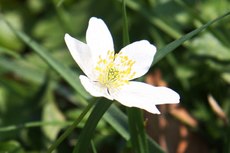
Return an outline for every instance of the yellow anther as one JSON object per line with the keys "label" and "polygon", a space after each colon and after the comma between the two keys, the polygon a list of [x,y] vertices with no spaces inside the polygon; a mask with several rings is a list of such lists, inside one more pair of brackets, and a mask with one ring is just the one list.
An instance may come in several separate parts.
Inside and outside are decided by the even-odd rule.
{"label": "yellow anther", "polygon": [[[136,72],[132,72],[132,68],[135,62],[135,61],[129,59],[128,56],[123,56],[121,52],[117,54],[114,54],[114,51],[109,51],[108,50],[107,55],[103,60],[100,55],[97,63],[97,67],[96,65],[95,69],[98,73],[99,71],[98,79],[97,81],[108,88],[115,88],[119,87],[128,83],[131,78],[132,80]],[[120,63],[116,62],[115,64],[115,61],[118,57]]]}

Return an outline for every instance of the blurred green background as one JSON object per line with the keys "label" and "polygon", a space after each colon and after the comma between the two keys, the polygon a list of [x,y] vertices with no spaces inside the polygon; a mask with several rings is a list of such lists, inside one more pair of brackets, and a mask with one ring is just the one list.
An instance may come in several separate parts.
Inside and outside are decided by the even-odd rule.
{"label": "blurred green background", "polygon": [[[66,67],[71,68],[76,74],[76,79],[81,72],[70,55],[64,42],[64,34],[67,33],[85,42],[85,34],[89,18],[95,16],[103,19],[108,26],[113,36],[116,50],[122,49],[122,9],[121,1],[115,0],[0,0],[0,125],[0,129],[7,126],[18,127],[14,129],[0,130],[0,153],[10,152],[21,153],[25,152],[35,153],[45,151],[48,147],[78,115],[85,106],[85,99],[83,99],[45,62],[29,47],[15,35],[3,19],[9,21],[14,28],[25,33],[43,47],[58,61]],[[228,119],[230,114],[230,17],[226,18],[213,25],[175,50],[151,68],[150,74],[157,69],[161,72],[163,80],[167,82],[168,86],[178,92],[181,97],[180,107],[184,109],[198,124],[194,127],[185,121],[167,113],[174,120],[185,126],[190,135],[195,135],[202,145],[196,144],[197,152],[224,153],[230,152],[230,132]],[[230,10],[230,0],[127,0],[127,9],[130,39],[131,42],[143,39],[147,39],[160,49],[172,41],[178,38],[223,14]],[[98,126],[94,139],[97,150],[101,153],[124,153],[129,152],[129,145],[112,127],[102,120]],[[77,136],[85,121],[57,148],[57,153],[70,152],[77,140]],[[209,105],[208,95],[212,95],[221,108],[223,112],[218,113]],[[177,149],[171,147],[168,141],[168,153],[179,153]],[[184,152],[192,152],[189,148],[193,141],[188,139],[186,148]],[[154,120],[160,116],[154,115],[148,115],[149,120]],[[51,126],[45,124],[50,121],[58,121]],[[157,133],[159,129],[154,129],[154,123],[152,129],[147,129]],[[171,136],[171,141],[178,139]],[[116,104],[123,110],[123,107]],[[201,149],[205,146],[205,151]],[[179,141],[176,146],[179,147]]]}

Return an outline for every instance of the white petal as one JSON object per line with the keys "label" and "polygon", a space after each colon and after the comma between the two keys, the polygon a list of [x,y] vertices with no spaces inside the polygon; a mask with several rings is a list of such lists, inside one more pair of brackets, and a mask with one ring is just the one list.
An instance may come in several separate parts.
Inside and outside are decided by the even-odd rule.
{"label": "white petal", "polygon": [[[134,60],[135,62],[134,66],[133,64],[132,72],[134,72],[136,73],[134,77],[131,79],[137,78],[145,74],[149,69],[153,60],[154,56],[156,52],[156,47],[148,42],[149,41],[143,40],[142,41],[138,41],[128,45],[121,50],[122,54],[120,55],[128,56],[128,58]],[[116,63],[116,60],[115,61]]]}
{"label": "white petal", "polygon": [[64,38],[67,46],[71,54],[75,61],[86,75],[90,78],[93,79],[94,75],[92,70],[93,66],[93,61],[91,51],[88,46],[84,43],[72,37],[68,34],[67,35],[66,33]]}
{"label": "white petal", "polygon": [[160,113],[156,107],[155,105],[160,104],[179,103],[179,96],[177,93],[170,89],[165,87],[155,87],[145,83],[133,81],[130,81],[128,85],[123,86],[119,91],[110,91],[112,97],[119,102],[124,105],[130,107],[137,107],[143,109],[144,109],[149,112],[158,114]]}
{"label": "white petal", "polygon": [[94,57],[98,57],[100,54],[102,58],[104,58],[108,51],[114,51],[113,40],[111,34],[103,20],[93,17],[91,18],[90,18],[87,31],[86,34],[86,40],[87,44],[93,52],[94,56]]}
{"label": "white petal", "polygon": [[83,86],[89,94],[90,93],[92,96],[97,97],[103,97],[107,98],[111,100],[113,100],[113,98],[109,95],[107,90],[106,88],[101,86],[100,83],[92,81],[87,77],[83,75],[80,75],[79,77],[81,82]]}

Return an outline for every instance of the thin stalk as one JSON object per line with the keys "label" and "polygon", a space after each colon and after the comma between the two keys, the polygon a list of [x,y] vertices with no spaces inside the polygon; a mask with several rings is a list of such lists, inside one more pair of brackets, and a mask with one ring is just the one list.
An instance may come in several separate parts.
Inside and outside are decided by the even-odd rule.
{"label": "thin stalk", "polygon": [[93,153],[97,153],[97,151],[94,143],[92,139],[91,142],[91,144]]}
{"label": "thin stalk", "polygon": [[[148,143],[145,131],[143,117],[141,110],[140,110],[136,108],[127,108],[129,125],[130,129],[131,138],[132,148],[135,153],[147,153],[149,152],[148,147]],[[130,43],[129,39],[128,28],[128,24],[126,11],[126,7],[125,0],[122,1],[123,17],[123,42],[124,46]]]}
{"label": "thin stalk", "polygon": [[30,122],[22,124],[14,125],[7,126],[3,127],[0,128],[0,132],[6,132],[20,129],[25,128],[31,128],[43,126],[67,126],[71,124],[73,122],[69,121],[64,122],[56,121],[44,122],[38,121],[34,121],[36,122]]}
{"label": "thin stalk", "polygon": [[144,126],[143,116],[142,111],[137,108],[128,108],[128,115],[131,137],[132,148],[135,153],[149,153],[148,144],[147,138]]}
{"label": "thin stalk", "polygon": [[128,23],[126,11],[126,5],[125,0],[122,0],[122,8],[123,12],[122,10],[123,14],[123,45],[125,46],[130,43],[128,31]]}
{"label": "thin stalk", "polygon": [[73,123],[70,127],[66,129],[64,133],[51,145],[48,150],[47,153],[53,153],[51,152],[55,150],[54,149],[58,147],[58,146],[65,138],[69,136],[69,135],[80,122],[89,111],[92,107],[94,104],[94,102],[90,102],[92,103],[89,103],[82,113],[80,115]]}
{"label": "thin stalk", "polygon": [[95,131],[97,125],[100,120],[104,114],[108,109],[112,103],[113,102],[109,101],[105,100],[107,101],[98,101],[95,106],[89,117],[86,122],[84,128],[83,128],[79,137],[78,142],[75,146],[73,153],[86,153],[89,147],[90,143],[90,142]]}

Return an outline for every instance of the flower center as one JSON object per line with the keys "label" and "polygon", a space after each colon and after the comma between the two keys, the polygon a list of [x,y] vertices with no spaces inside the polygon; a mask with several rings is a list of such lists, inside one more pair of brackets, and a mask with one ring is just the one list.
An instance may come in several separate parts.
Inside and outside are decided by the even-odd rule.
{"label": "flower center", "polygon": [[97,64],[97,65],[95,68],[96,71],[100,73],[97,74],[99,74],[97,80],[99,82],[104,86],[106,86],[108,89],[115,88],[119,87],[123,85],[128,84],[129,80],[130,80],[134,77],[135,73],[135,72],[132,71],[132,68],[135,62],[135,61],[128,58],[128,56],[123,56],[121,52],[117,54],[114,54],[114,51],[108,51],[106,57],[104,58],[103,59],[100,55]]}

